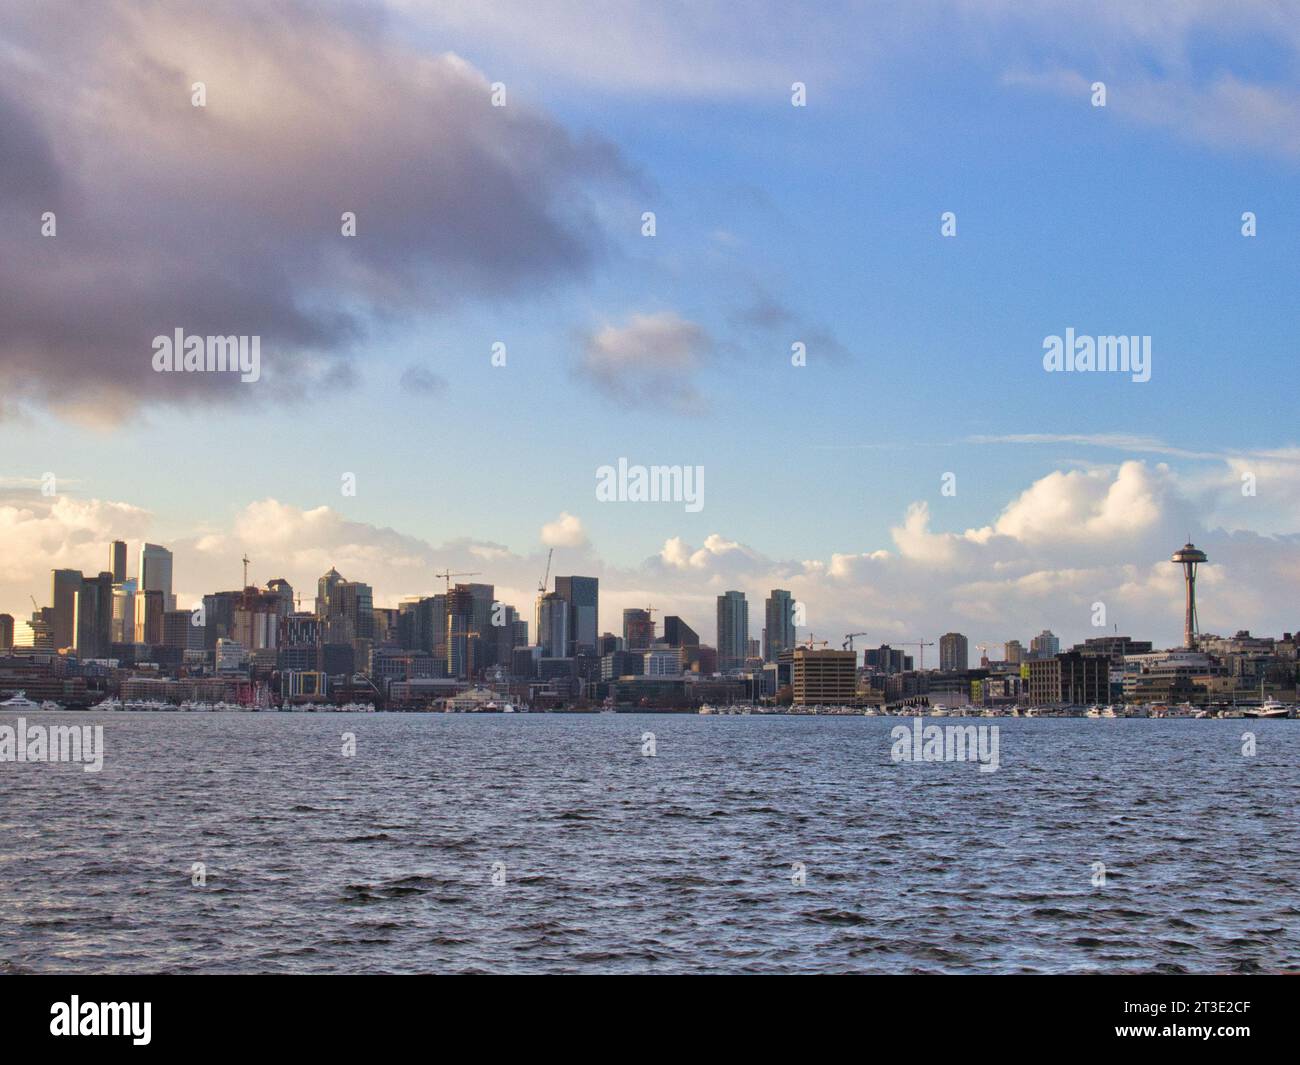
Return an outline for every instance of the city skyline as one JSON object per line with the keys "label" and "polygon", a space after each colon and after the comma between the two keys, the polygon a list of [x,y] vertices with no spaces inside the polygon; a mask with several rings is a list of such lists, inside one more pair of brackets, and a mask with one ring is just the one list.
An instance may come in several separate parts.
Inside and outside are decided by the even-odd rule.
{"label": "city skyline", "polygon": [[[1296,25],[1262,5],[1224,11],[1166,3],[1148,20],[1118,4],[1070,5],[1068,20],[992,5],[935,3],[905,19],[848,4],[811,23],[783,5],[758,3],[734,31],[722,5],[675,12],[634,4],[616,27],[575,29],[571,9],[381,3],[365,28],[326,8],[282,17],[239,2],[213,11],[160,3],[147,27],[114,7],[59,21],[11,8],[0,19],[17,61],[0,70],[0,104],[22,152],[6,154],[0,280],[23,311],[0,318],[0,361],[12,386],[0,407],[0,608],[21,621],[55,567],[98,572],[103,538],[171,544],[180,598],[227,585],[245,555],[300,584],[333,566],[367,574],[381,603],[437,587],[426,573],[496,561],[513,601],[527,603],[549,547],[574,553],[572,571],[597,574],[611,611],[654,603],[708,631],[720,590],[787,588],[808,607],[812,632],[934,638],[953,627],[989,644],[1051,628],[1069,640],[1086,638],[1097,601],[1120,627],[1175,645],[1170,547],[1191,538],[1211,555],[1200,586],[1206,628],[1294,629],[1281,590],[1300,586],[1300,453],[1282,390],[1294,357],[1289,307],[1298,275]],[[152,339],[174,333],[261,336],[259,378],[154,371]],[[704,468],[702,506],[597,501],[596,470],[624,461]],[[1150,337],[1150,377],[1044,372],[1044,340],[1075,334]],[[259,92],[247,93],[232,54],[260,66]],[[1261,34],[1274,42],[1266,57],[1241,43]],[[338,64],[302,65],[312,48]]]}
{"label": "city skyline", "polygon": [[[572,657],[577,653],[600,654],[601,637],[621,631],[612,618],[622,615],[621,635],[628,637],[629,617],[645,628],[645,640],[635,645],[647,650],[653,641],[671,640],[666,621],[706,635],[709,629],[658,605],[613,609],[606,603],[605,623],[599,622],[600,576],[552,574],[555,547],[546,554],[546,568],[532,600],[497,591],[495,582],[456,584],[457,593],[487,596],[482,606],[474,607],[475,629],[487,630],[488,611],[499,606],[507,611],[504,627],[528,618],[526,645],[538,647],[542,657]],[[138,547],[139,569],[108,588],[126,587],[133,598],[135,643],[161,642],[165,613],[186,613],[208,604],[214,596],[253,591],[278,598],[291,595],[290,608],[302,613],[302,587],[319,588],[307,612],[322,616],[331,612],[331,588],[336,584],[364,587],[367,609],[394,611],[420,600],[446,599],[452,577],[493,575],[482,571],[443,571],[431,576],[448,581],[443,591],[405,592],[392,603],[380,601],[363,573],[347,579],[333,565],[314,581],[293,580],[281,575],[259,581],[247,577],[248,555],[240,558],[248,584],[209,588],[186,606],[170,587],[174,555],[166,546],[144,542]],[[718,651],[718,669],[724,673],[742,668],[747,657],[773,661],[778,650],[817,643],[836,645],[842,636],[830,631],[801,630],[809,605],[783,589],[734,588],[716,594],[712,640],[700,640]],[[924,645],[933,648],[931,669],[960,672],[978,666],[981,659],[1018,661],[1028,643],[1032,656],[1057,653],[1064,637],[1049,625],[1035,636],[1008,635],[999,640],[984,640],[953,630]],[[109,568],[101,570],[52,569],[48,607],[53,610],[51,634],[56,648],[84,641],[81,590],[111,578],[126,545],[116,538],[109,543]],[[1300,631],[1300,625],[1274,631],[1246,626],[1215,631],[1201,627],[1191,606],[1191,583],[1182,565],[1185,557],[1196,556],[1200,565],[1207,565],[1206,554],[1188,542],[1167,560],[1177,568],[1185,604],[1183,640],[1166,644],[1157,639],[1153,645],[1171,650],[1193,646],[1192,632],[1225,638],[1244,631],[1261,637]],[[857,636],[860,650],[893,647],[897,653],[920,650],[918,642],[933,634],[877,636],[863,630],[843,633],[846,647]],[[1119,622],[1108,622],[1104,603],[1091,603],[1092,632],[1064,639],[1064,647],[1120,634]],[[11,615],[16,646],[30,645],[34,632],[21,615]],[[157,606],[148,605],[150,639],[141,639],[146,593],[157,596]],[[144,582],[140,571],[157,563],[166,575]],[[774,639],[768,628],[775,617],[782,630]],[[1125,638],[1142,638],[1143,630],[1124,629]],[[908,655],[920,669],[925,653]],[[116,634],[117,606],[108,610]],[[92,642],[94,658],[107,652]]]}

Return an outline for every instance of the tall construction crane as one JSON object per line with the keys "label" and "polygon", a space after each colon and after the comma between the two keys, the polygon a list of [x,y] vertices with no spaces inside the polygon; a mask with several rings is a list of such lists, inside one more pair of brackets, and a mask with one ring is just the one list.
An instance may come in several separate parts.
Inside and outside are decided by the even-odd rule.
{"label": "tall construction crane", "polygon": [[248,567],[251,561],[245,553],[242,559],[243,567],[243,583],[242,588],[248,588]]}
{"label": "tall construction crane", "polygon": [[900,641],[900,646],[908,647],[909,646],[919,648],[918,668],[924,670],[924,648],[935,646],[934,642],[916,641],[910,641],[908,642]]}
{"label": "tall construction crane", "polygon": [[814,633],[810,632],[807,638],[800,644],[810,649],[816,646],[820,646],[824,648],[830,645],[828,640],[817,640]]}
{"label": "tall construction crane", "polygon": [[538,585],[538,593],[543,597],[546,593],[546,588],[549,581],[549,572],[551,565],[554,549],[553,547],[549,549],[545,572]]}
{"label": "tall construction crane", "polygon": [[464,571],[460,572],[444,571],[434,574],[435,577],[443,577],[445,580],[445,589],[448,596],[450,592],[450,581],[452,577],[480,575],[480,571]]}
{"label": "tall construction crane", "polygon": [[854,632],[845,635],[845,641],[842,647],[847,650],[854,650],[853,641],[855,637],[866,636],[867,632]]}

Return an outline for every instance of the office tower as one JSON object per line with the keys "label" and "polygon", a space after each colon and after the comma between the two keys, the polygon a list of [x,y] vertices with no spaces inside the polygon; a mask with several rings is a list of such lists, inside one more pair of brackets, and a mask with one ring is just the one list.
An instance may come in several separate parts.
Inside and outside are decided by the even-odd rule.
{"label": "office tower", "polygon": [[664,638],[663,642],[673,647],[697,647],[700,642],[697,633],[679,617],[674,615],[669,615],[664,618]]}
{"label": "office tower", "polygon": [[[203,645],[205,649],[215,650],[218,638],[233,638],[235,623],[235,612],[243,597],[243,590],[208,594],[203,597],[204,639]],[[137,590],[136,597],[141,594]]]}
{"label": "office tower", "polygon": [[569,645],[569,603],[557,591],[544,594],[539,601],[537,626],[538,630],[538,641],[542,658],[560,658],[569,657],[566,652]]}
{"label": "office tower", "polygon": [[882,644],[878,649],[865,649],[863,663],[866,668],[888,675],[911,671],[913,666],[913,659],[900,649],[893,649],[889,644]]}
{"label": "office tower", "polygon": [[1012,639],[1004,644],[1004,659],[1008,664],[1019,665],[1024,659],[1024,649],[1020,641]]}
{"label": "office tower", "polygon": [[568,602],[570,614],[568,627],[571,646],[567,652],[570,657],[582,653],[595,654],[597,650],[599,585],[598,578],[578,576],[562,576],[555,579],[555,592],[559,594]]}
{"label": "office tower", "polygon": [[85,577],[75,596],[74,615],[74,644],[78,657],[83,660],[107,655],[112,634],[113,594],[112,573],[103,570],[96,578]]}
{"label": "office tower", "polygon": [[788,590],[772,589],[765,603],[765,617],[763,659],[767,662],[775,662],[781,651],[795,648],[794,599]]}
{"label": "office tower", "polygon": [[14,642],[14,619],[12,615],[5,613],[0,613],[0,649],[8,649],[12,647]]}
{"label": "office tower", "polygon": [[793,701],[795,705],[853,705],[857,700],[857,684],[856,651],[821,649],[805,647],[793,650],[792,673]]}
{"label": "office tower", "polygon": [[601,635],[598,642],[598,653],[602,656],[624,649],[622,638],[612,633],[606,632]]}
{"label": "office tower", "polygon": [[949,632],[940,637],[940,670],[948,672],[959,672],[968,670],[968,644],[967,637],[959,633]]}
{"label": "office tower", "polygon": [[133,578],[113,584],[112,602],[111,643],[134,643],[135,609],[135,597],[137,590],[137,580]]}
{"label": "office tower", "polygon": [[315,603],[315,613],[318,618],[325,620],[332,616],[338,616],[341,612],[341,606],[337,600],[337,587],[344,583],[344,579],[335,568],[331,567],[329,571],[318,579],[318,588]]}
{"label": "office tower", "polygon": [[527,645],[527,622],[519,619],[517,610],[512,606],[502,604],[499,620],[501,624],[494,624],[492,631],[495,636],[496,648],[494,662],[509,672],[513,659],[514,647]]}
{"label": "office tower", "polygon": [[110,569],[113,583],[117,584],[126,580],[127,553],[127,546],[124,541],[116,540],[110,544]]}
{"label": "office tower", "polygon": [[1185,590],[1184,649],[1195,649],[1198,629],[1195,594],[1196,573],[1198,565],[1207,561],[1207,555],[1189,542],[1171,556],[1171,561],[1182,566],[1184,572]]}
{"label": "office tower", "polygon": [[172,592],[173,560],[172,552],[164,547],[157,545],[146,543],[141,546],[139,559],[138,582],[140,592],[160,591],[163,595],[164,609],[175,609],[175,599]]}
{"label": "office tower", "polygon": [[738,591],[728,591],[717,597],[717,653],[719,670],[725,673],[743,668],[748,650],[748,610],[745,595]]}
{"label": "office tower", "polygon": [[272,593],[280,599],[279,612],[281,618],[295,612],[295,593],[290,583],[285,578],[275,578],[268,582],[266,588],[268,593]]}
{"label": "office tower", "polygon": [[163,626],[163,618],[165,611],[165,593],[161,588],[138,591],[135,597],[136,613],[134,639],[135,643],[153,646],[162,644]]}
{"label": "office tower", "polygon": [[80,570],[59,569],[52,571],[52,594],[53,626],[51,636],[55,650],[71,647],[74,641],[75,599],[84,578]]}
{"label": "office tower", "polygon": [[198,633],[198,628],[192,624],[192,612],[187,610],[164,611],[162,631],[162,645],[169,648],[190,649],[194,641],[193,633]]}
{"label": "office tower", "polygon": [[650,609],[630,608],[623,611],[623,633],[624,649],[630,651],[643,651],[649,649],[655,641],[655,627]]}
{"label": "office tower", "polygon": [[1037,636],[1031,639],[1030,650],[1031,658],[1036,659],[1050,658],[1058,654],[1060,649],[1059,640],[1050,630],[1045,629]]}

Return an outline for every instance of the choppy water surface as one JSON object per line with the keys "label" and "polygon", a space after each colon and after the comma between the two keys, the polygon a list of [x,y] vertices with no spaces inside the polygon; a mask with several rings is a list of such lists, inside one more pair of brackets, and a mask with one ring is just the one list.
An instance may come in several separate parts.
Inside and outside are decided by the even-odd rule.
{"label": "choppy water surface", "polygon": [[[1275,971],[1300,969],[1300,721],[1004,720],[1000,725],[1000,771],[980,774],[974,764],[896,764],[889,758],[892,720],[875,718],[177,714],[28,715],[29,722],[102,722],[108,755],[99,775],[71,766],[0,764],[0,972],[634,972],[638,971],[881,972]],[[192,863],[206,863],[206,887],[191,886]],[[356,757],[341,755],[343,731],[356,733]],[[655,733],[657,756],[642,756],[642,732]],[[1255,757],[1241,755],[1244,731],[1258,736]],[[792,863],[805,863],[806,885],[791,883]],[[1104,888],[1091,884],[1098,860],[1108,869]],[[505,886],[492,886],[495,862],[505,862]]]}

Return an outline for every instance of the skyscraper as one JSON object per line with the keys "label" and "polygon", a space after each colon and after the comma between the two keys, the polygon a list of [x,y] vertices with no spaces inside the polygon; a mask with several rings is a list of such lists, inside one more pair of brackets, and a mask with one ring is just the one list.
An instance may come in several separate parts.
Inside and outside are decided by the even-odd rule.
{"label": "skyscraper", "polygon": [[1031,639],[1030,650],[1032,659],[1041,659],[1054,657],[1060,650],[1059,638],[1054,635],[1050,630],[1044,629],[1039,635]]}
{"label": "skyscraper", "polygon": [[964,671],[968,669],[968,644],[967,637],[959,633],[949,632],[940,637],[940,671]]}
{"label": "skyscraper", "polygon": [[663,642],[673,647],[698,647],[700,643],[697,633],[679,617],[674,615],[664,617],[664,637]]}
{"label": "skyscraper", "polygon": [[7,649],[13,646],[14,639],[14,619],[12,615],[5,613],[0,613],[0,649]]}
{"label": "skyscraper", "polygon": [[557,590],[542,596],[539,601],[537,625],[538,629],[538,644],[543,658],[560,658],[569,657],[566,653],[570,641],[569,628],[569,603]]}
{"label": "skyscraper", "polygon": [[793,649],[795,645],[794,600],[789,590],[773,589],[765,603],[765,617],[763,657],[766,662],[775,662],[782,651]]}
{"label": "skyscraper", "polygon": [[1004,659],[1007,663],[1017,665],[1021,663],[1025,656],[1023,647],[1019,640],[1013,640],[1006,641],[1004,648]]}
{"label": "skyscraper", "polygon": [[723,673],[740,669],[744,666],[748,647],[748,607],[744,593],[737,591],[727,591],[717,597],[717,639],[718,669]]}
{"label": "skyscraper", "polygon": [[624,649],[630,651],[643,651],[649,649],[654,642],[655,636],[655,627],[652,615],[648,609],[636,608],[628,608],[623,611],[623,629]]}
{"label": "skyscraper", "polygon": [[76,594],[81,588],[83,576],[80,570],[60,569],[52,571],[52,599],[53,621],[51,636],[55,650],[73,646],[74,641],[75,609]]}
{"label": "skyscraper", "polygon": [[175,598],[172,591],[173,561],[172,551],[159,545],[146,543],[141,546],[138,575],[139,591],[143,593],[159,591],[163,594],[164,610],[175,610]]}
{"label": "skyscraper", "polygon": [[599,585],[598,577],[560,576],[555,578],[555,590],[569,605],[569,620],[568,625],[570,645],[567,656],[583,653],[595,654],[597,649]]}
{"label": "skyscraper", "polygon": [[120,583],[126,580],[127,552],[127,546],[125,542],[120,540],[113,540],[110,545],[110,563],[109,570],[112,576],[113,583]]}
{"label": "skyscraper", "polygon": [[79,659],[97,658],[107,654],[111,637],[113,609],[113,596],[112,573],[103,570],[96,578],[85,577],[75,595],[74,645]]}

